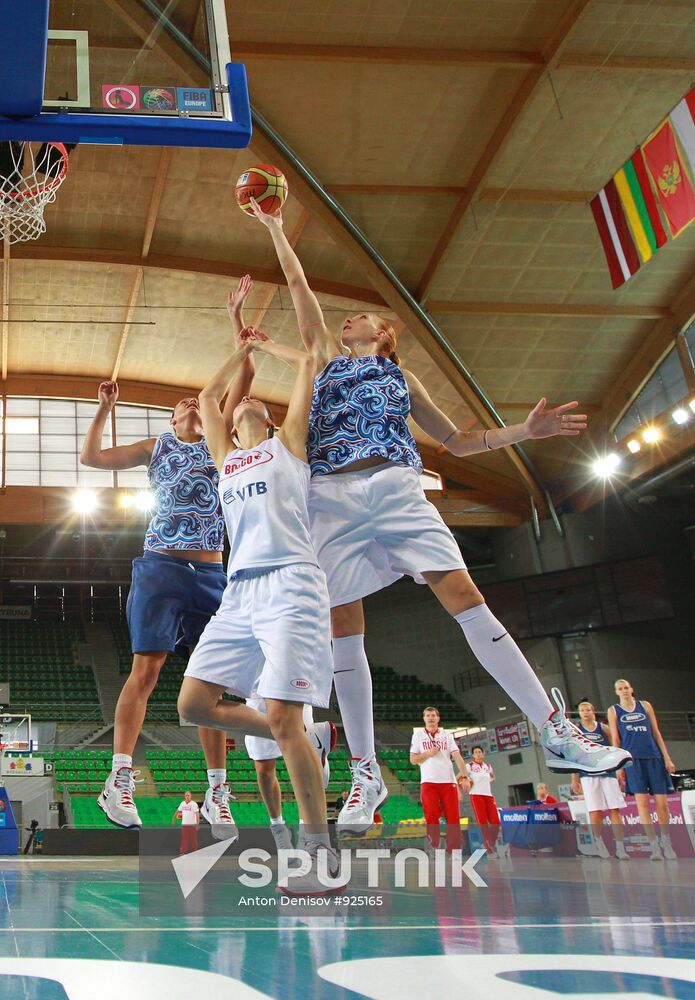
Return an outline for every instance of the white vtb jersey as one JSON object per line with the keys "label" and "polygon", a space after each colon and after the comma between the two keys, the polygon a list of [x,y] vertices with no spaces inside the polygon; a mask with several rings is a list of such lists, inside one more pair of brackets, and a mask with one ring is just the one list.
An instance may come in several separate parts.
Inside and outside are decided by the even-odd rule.
{"label": "white vtb jersey", "polygon": [[242,570],[270,569],[297,563],[318,564],[309,531],[308,494],[310,476],[309,465],[293,455],[276,435],[250,450],[237,449],[230,452],[223,463],[219,483],[220,500],[230,543],[230,553],[227,570],[229,577]]}

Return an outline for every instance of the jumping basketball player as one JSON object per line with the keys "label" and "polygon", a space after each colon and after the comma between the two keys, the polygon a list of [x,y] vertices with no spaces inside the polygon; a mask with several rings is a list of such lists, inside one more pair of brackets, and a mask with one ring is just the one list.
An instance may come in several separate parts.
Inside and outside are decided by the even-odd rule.
{"label": "jumping basketball player", "polygon": [[[148,700],[169,652],[174,652],[181,629],[185,646],[192,650],[221,600],[226,582],[222,561],[224,523],[217,494],[218,474],[203,435],[199,401],[195,396],[181,400],[173,410],[170,432],[128,445],[102,448],[103,430],[118,399],[118,384],[107,380],[98,387],[99,407],[83,443],[81,463],[90,467],[120,471],[146,465],[154,497],[154,511],[145,536],[144,555],[134,560],[127,612],[133,655],[132,669],[118,699],[115,716],[113,766],[98,799],[99,805],[113,824],[131,829],[142,826],[134,800],[135,782],[132,755],[144,721]],[[209,786],[201,813],[213,826],[218,836],[234,839],[239,835],[229,808],[229,789],[226,783],[226,747],[224,733],[203,727],[198,731],[207,762]],[[247,356],[227,397],[223,419],[230,424],[234,407],[250,388],[255,371],[252,359]],[[242,329],[244,303],[252,284],[247,275],[227,300],[236,338]]]}
{"label": "jumping basketball player", "polygon": [[[627,793],[634,795],[639,817],[645,832],[651,843],[651,860],[673,860],[677,857],[670,841],[669,826],[668,793],[673,791],[671,775],[676,769],[660,732],[654,710],[649,702],[637,700],[632,687],[626,679],[615,681],[615,690],[620,702],[609,707],[607,714],[612,743],[630,751],[634,760],[633,766],[624,779]],[[661,834],[656,834],[649,806],[649,794],[653,795]]]}
{"label": "jumping basketball player", "polygon": [[[605,858],[610,857],[608,849],[602,837],[602,824],[605,813],[609,814],[616,846],[616,857],[620,860],[629,860],[624,844],[621,810],[625,808],[625,801],[617,779],[611,775],[596,776],[573,774],[572,779],[572,786],[575,793],[582,793],[586,804],[594,843],[599,856]],[[578,704],[580,719],[579,727],[589,740],[604,745],[610,745],[610,728],[596,719],[594,706],[588,700]]]}
{"label": "jumping basketball player", "polygon": [[340,344],[326,326],[320,305],[308,285],[301,264],[283,232],[281,214],[267,215],[251,200],[255,215],[269,230],[293,300],[303,341],[314,361],[316,374],[308,450],[312,473],[310,508],[312,535],[320,563],[327,576],[332,612],[335,685],[352,762],[353,787],[337,823],[362,833],[372,825],[374,813],[387,794],[375,756],[371,677],[365,651],[362,599],[406,574],[429,585],[444,608],[455,618],[479,661],[539,729],[549,768],[592,773],[616,770],[630,758],[627,752],[590,743],[566,717],[560,694],[554,708],[529,663],[505,628],[495,618],[466,570],[459,548],[435,507],[427,501],[418,478],[423,466],[407,421],[409,412],[420,428],[458,457],[500,448],[520,441],[560,435],[577,436],[586,425],[586,416],[572,413],[576,402],[548,410],[543,398],[522,424],[482,431],[461,432],[434,403],[416,377],[400,368],[394,328],[379,316],[365,312],[343,322]]}
{"label": "jumping basketball player", "polygon": [[[337,860],[328,839],[326,802],[321,769],[303,722],[303,704],[328,707],[332,680],[328,592],[310,539],[307,503],[309,480],[306,445],[314,366],[308,356],[265,340],[257,332],[249,331],[250,339],[221,368],[199,395],[205,435],[220,474],[219,491],[230,542],[227,584],[219,610],[211,620],[189,662],[179,697],[180,713],[201,725],[276,740],[286,761],[304,827],[304,847],[312,859],[312,871],[296,879],[290,892],[326,893],[318,878],[319,856],[325,852],[327,866],[337,870]],[[220,401],[252,350],[259,350],[297,366],[297,376],[284,423],[277,433],[265,403],[245,396],[234,410],[231,436],[218,407]],[[245,698],[264,698],[267,716],[247,706],[221,700],[225,690]]]}

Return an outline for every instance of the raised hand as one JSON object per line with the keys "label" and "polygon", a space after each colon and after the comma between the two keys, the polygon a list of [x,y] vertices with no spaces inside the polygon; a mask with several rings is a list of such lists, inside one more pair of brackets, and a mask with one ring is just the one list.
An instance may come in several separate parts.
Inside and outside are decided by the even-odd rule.
{"label": "raised hand", "polygon": [[101,383],[98,389],[98,401],[101,408],[111,412],[118,399],[119,392],[117,383],[109,380]]}
{"label": "raised hand", "polygon": [[227,308],[229,315],[232,320],[241,313],[246,299],[252,287],[253,283],[251,277],[247,274],[241,278],[235,291],[229,291],[227,298]]}
{"label": "raised hand", "polygon": [[547,400],[543,397],[526,418],[525,425],[528,439],[540,439],[555,436],[578,436],[587,426],[587,415],[569,412],[579,406],[577,400],[551,409],[547,409]]}
{"label": "raised hand", "polygon": [[266,342],[270,341],[270,338],[262,331],[254,326],[248,325],[242,329],[239,335],[239,340],[242,344]]}
{"label": "raised hand", "polygon": [[269,229],[277,228],[282,229],[283,225],[282,213],[279,208],[276,213],[271,214],[263,212],[256,200],[252,196],[249,201],[255,217]]}

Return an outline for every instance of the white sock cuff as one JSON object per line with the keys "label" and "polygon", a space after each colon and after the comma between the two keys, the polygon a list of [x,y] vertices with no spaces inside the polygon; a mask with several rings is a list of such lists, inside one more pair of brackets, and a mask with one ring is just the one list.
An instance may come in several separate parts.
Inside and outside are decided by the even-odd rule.
{"label": "white sock cuff", "polygon": [[207,775],[210,787],[213,788],[218,785],[226,783],[227,777],[226,769],[207,769]]}
{"label": "white sock cuff", "polygon": [[272,826],[285,825],[285,821],[282,815],[278,817],[270,817],[270,825]]}
{"label": "white sock cuff", "polygon": [[459,614],[454,616],[454,619],[462,626],[469,624],[486,615],[494,619],[493,615],[486,603],[484,603],[467,609]]}
{"label": "white sock cuff", "polygon": [[112,759],[112,770],[116,771],[124,767],[132,768],[132,756],[130,755],[119,753],[114,753]]}
{"label": "white sock cuff", "polygon": [[356,635],[334,638],[332,639],[334,656],[339,653],[343,653],[345,655],[349,655],[350,653],[364,648],[364,642],[365,638],[364,634],[354,634]]}

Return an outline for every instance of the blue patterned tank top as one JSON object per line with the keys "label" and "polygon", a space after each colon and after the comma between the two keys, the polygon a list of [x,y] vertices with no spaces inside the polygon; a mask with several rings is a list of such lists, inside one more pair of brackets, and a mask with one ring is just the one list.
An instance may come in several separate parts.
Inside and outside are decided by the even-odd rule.
{"label": "blue patterned tank top", "polygon": [[155,508],[145,536],[144,551],[165,549],[222,551],[224,544],[224,523],[217,490],[219,475],[204,439],[192,443],[180,441],[172,431],[161,434],[155,443],[148,471],[150,485],[154,495]]}
{"label": "blue patterned tank top", "polygon": [[331,360],[315,379],[310,417],[310,427],[307,450],[312,476],[325,475],[364,459],[376,457],[422,471],[422,462],[414,439],[407,424],[410,402],[408,387],[401,368],[386,357],[377,355],[358,358],[339,356]]}

